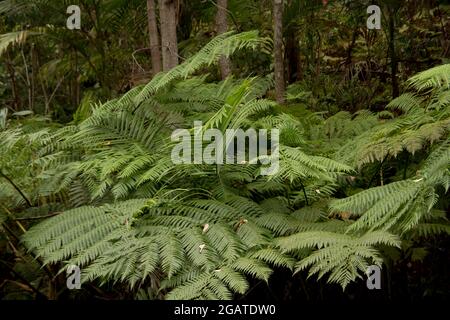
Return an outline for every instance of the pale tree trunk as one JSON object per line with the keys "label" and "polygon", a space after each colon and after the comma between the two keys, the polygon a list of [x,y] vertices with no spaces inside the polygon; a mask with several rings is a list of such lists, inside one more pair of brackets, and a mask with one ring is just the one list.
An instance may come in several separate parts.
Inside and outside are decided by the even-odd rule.
{"label": "pale tree trunk", "polygon": [[283,42],[283,0],[274,0],[273,7],[273,13],[274,35],[274,62],[275,84],[275,89],[276,99],[279,104],[284,103],[285,87],[284,71]]}
{"label": "pale tree trunk", "polygon": [[[228,0],[218,0],[217,5],[216,24],[217,34],[219,35],[224,33],[228,31],[227,12]],[[226,79],[231,73],[231,62],[227,57],[223,56],[219,59],[219,63],[222,79]]]}
{"label": "pale tree trunk", "polygon": [[177,33],[177,23],[176,4],[176,0],[159,0],[159,4],[161,25],[161,36],[162,52],[163,70],[167,71],[173,68],[178,65],[178,56]]}
{"label": "pale tree trunk", "polygon": [[160,47],[159,36],[157,25],[156,16],[155,4],[154,0],[147,0],[148,27],[149,29],[150,50],[151,54],[152,66],[153,75],[154,75],[162,71],[162,64]]}

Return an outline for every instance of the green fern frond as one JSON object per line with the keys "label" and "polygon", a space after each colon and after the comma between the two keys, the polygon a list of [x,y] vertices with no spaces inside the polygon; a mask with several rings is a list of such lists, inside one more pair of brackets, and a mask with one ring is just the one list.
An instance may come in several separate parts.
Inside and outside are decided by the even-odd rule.
{"label": "green fern frond", "polygon": [[446,63],[445,65],[437,66],[422,72],[414,76],[409,80],[411,85],[419,91],[427,89],[442,87],[450,88],[450,65]]}
{"label": "green fern frond", "polygon": [[359,277],[361,273],[365,273],[369,265],[374,264],[381,265],[382,261],[380,253],[376,250],[375,246],[383,244],[384,245],[400,247],[400,241],[398,237],[386,232],[380,231],[366,233],[360,237],[356,236],[326,232],[315,232],[304,232],[281,238],[276,239],[276,244],[280,247],[283,252],[287,252],[309,248],[317,249],[308,256],[297,263],[295,267],[296,273],[309,268],[309,276],[316,274],[319,279],[328,274],[328,282],[333,283],[337,283],[345,289],[350,282],[354,281]]}
{"label": "green fern frond", "polygon": [[25,43],[28,37],[42,34],[42,32],[36,31],[27,30],[23,31],[18,31],[4,34],[0,35],[0,56],[4,54],[9,47],[16,45],[20,45]]}
{"label": "green fern frond", "polygon": [[212,64],[217,62],[222,55],[229,56],[239,49],[240,50],[244,48],[254,48],[263,41],[258,36],[258,32],[256,31],[243,32],[245,33],[234,34],[233,32],[223,33],[212,40],[194,56],[175,68],[166,73],[161,73],[154,77],[150,83],[148,83],[136,97],[135,101],[138,104],[165,87],[174,80],[187,77],[203,66]]}

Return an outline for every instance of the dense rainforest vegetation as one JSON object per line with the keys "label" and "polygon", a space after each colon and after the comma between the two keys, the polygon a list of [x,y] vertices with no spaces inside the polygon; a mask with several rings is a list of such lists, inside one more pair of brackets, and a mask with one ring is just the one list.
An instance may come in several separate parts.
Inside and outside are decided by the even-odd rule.
{"label": "dense rainforest vegetation", "polygon": [[[335,0],[1,0],[0,9],[0,298],[4,299],[218,299],[290,301],[398,300],[448,299],[450,290],[449,190],[450,186],[450,1],[429,0]],[[266,158],[279,157],[279,169],[271,175],[262,174],[263,165],[246,161],[234,164],[174,163],[172,133],[179,128],[195,131],[194,122],[202,121],[202,131],[213,129],[224,134],[228,129],[279,130],[279,145]],[[366,285],[368,266],[381,266],[381,290],[369,290]],[[81,269],[81,289],[73,290],[67,284],[67,271],[75,266]],[[379,5],[381,28],[368,29],[369,5]]]}

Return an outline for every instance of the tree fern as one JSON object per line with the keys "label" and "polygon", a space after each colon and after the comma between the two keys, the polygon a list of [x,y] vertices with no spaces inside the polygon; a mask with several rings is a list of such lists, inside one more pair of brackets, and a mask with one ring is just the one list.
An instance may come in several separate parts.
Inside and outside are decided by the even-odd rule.
{"label": "tree fern", "polygon": [[317,274],[319,279],[328,274],[328,282],[333,283],[337,283],[345,289],[348,284],[354,281],[367,271],[368,266],[374,264],[381,266],[383,260],[375,246],[383,244],[386,245],[400,247],[400,242],[398,237],[386,232],[378,231],[366,233],[360,237],[321,231],[313,231],[309,232],[298,233],[287,237],[277,239],[276,244],[285,252],[307,248],[318,248],[313,253],[296,264],[295,271],[298,272],[309,268],[309,276]]}
{"label": "tree fern", "polygon": [[[270,77],[238,80],[228,79],[219,83],[209,83],[206,78],[192,75],[200,68],[216,62],[221,55],[229,55],[239,49],[258,46],[266,42],[253,31],[240,34],[228,33],[217,37],[197,54],[169,72],[157,75],[147,85],[136,87],[121,97],[104,103],[90,104],[88,113],[64,128],[36,131],[22,126],[0,131],[1,166],[5,166],[16,154],[23,158],[20,168],[6,167],[26,186],[28,181],[39,184],[39,195],[27,190],[32,199],[43,210],[57,208],[60,213],[33,226],[23,237],[24,244],[47,264],[56,264],[63,270],[72,263],[82,267],[82,280],[102,283],[124,283],[140,297],[148,296],[169,299],[229,299],[249,291],[250,278],[267,282],[275,268],[286,268],[298,272],[308,269],[310,275],[328,276],[328,281],[345,287],[364,273],[369,265],[383,263],[381,247],[399,247],[401,242],[448,232],[448,222],[435,211],[438,200],[450,187],[448,127],[450,122],[443,67],[410,80],[422,91],[406,94],[391,102],[383,114],[361,111],[356,114],[341,112],[326,118],[324,114],[308,113],[308,120],[277,112],[277,105],[263,97],[272,83]],[[280,129],[279,153],[280,170],[270,177],[262,176],[258,164],[174,164],[171,159],[171,131],[182,128],[193,131],[192,120],[205,120],[202,129]],[[415,158],[407,177],[398,180],[399,174],[391,175],[389,181],[380,180],[382,185],[357,192],[349,186],[368,168],[382,172],[384,163],[406,153]],[[32,209],[24,209],[24,200],[7,181],[0,181],[0,197],[28,216]],[[32,164],[35,180],[16,173]]]}

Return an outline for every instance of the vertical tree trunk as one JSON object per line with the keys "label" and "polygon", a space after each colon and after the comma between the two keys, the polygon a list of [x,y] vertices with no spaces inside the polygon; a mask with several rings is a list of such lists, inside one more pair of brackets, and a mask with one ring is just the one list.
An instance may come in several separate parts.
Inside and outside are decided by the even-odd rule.
{"label": "vertical tree trunk", "polygon": [[156,15],[155,4],[154,0],[147,0],[147,4],[148,26],[149,32],[150,48],[152,64],[152,71],[153,75],[154,75],[162,71],[162,64],[160,46],[159,38],[159,34],[157,26]]}
{"label": "vertical tree trunk", "polygon": [[159,0],[160,13],[161,27],[161,36],[163,68],[164,71],[168,71],[178,65],[178,56],[177,33],[177,18],[176,13],[175,0]]}
{"label": "vertical tree trunk", "polygon": [[398,63],[396,54],[395,43],[395,8],[388,8],[389,12],[389,52],[391,69],[392,87],[392,97],[395,98],[399,96],[399,86],[397,77],[398,67]]}
{"label": "vertical tree trunk", "polygon": [[25,79],[24,79],[27,86],[28,96],[28,110],[33,110],[33,106],[32,95],[33,95],[32,91],[32,87],[30,77],[30,73],[24,51],[25,50],[21,49],[21,54],[24,65],[25,71]]}
{"label": "vertical tree trunk", "polygon": [[[227,12],[228,0],[218,0],[217,5],[216,24],[217,34],[219,35],[224,33],[228,31]],[[231,65],[230,61],[227,57],[223,56],[219,59],[219,63],[222,79],[226,79],[231,73]]]}
{"label": "vertical tree trunk", "polygon": [[14,67],[13,67],[10,56],[8,51],[6,51],[6,65],[11,81],[12,91],[14,102],[13,100],[14,110],[18,112],[21,108],[21,102],[20,97],[18,93],[16,80]]}
{"label": "vertical tree trunk", "polygon": [[276,99],[278,103],[284,103],[285,86],[284,73],[283,41],[283,0],[274,0],[273,7],[273,13],[274,35],[274,60],[275,64],[274,68],[275,76],[275,83]]}
{"label": "vertical tree trunk", "polygon": [[31,70],[31,110],[34,110],[35,102],[36,81],[37,69],[37,64],[35,48],[35,44],[33,43],[30,48],[30,52]]}

